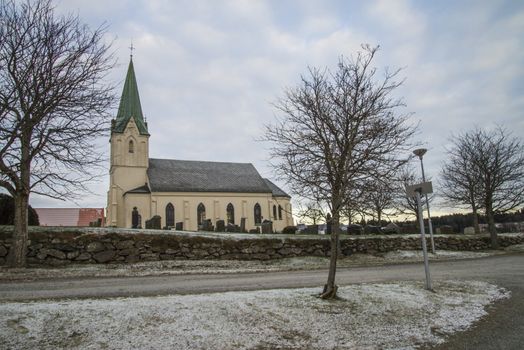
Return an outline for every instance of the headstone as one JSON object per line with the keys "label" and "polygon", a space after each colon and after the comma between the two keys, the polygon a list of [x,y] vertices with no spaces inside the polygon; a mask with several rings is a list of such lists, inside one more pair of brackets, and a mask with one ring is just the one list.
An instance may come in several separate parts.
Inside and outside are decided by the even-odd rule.
{"label": "headstone", "polygon": [[225,221],[223,220],[217,220],[216,223],[216,232],[224,232],[225,230]]}
{"label": "headstone", "polygon": [[243,232],[247,232],[246,229],[246,219],[247,218],[243,217],[241,219],[240,227],[240,231]]}
{"label": "headstone", "polygon": [[253,229],[251,229],[250,228],[249,233],[253,233],[257,234],[260,233],[260,229],[261,228],[257,227]]}
{"label": "headstone", "polygon": [[207,219],[202,222],[202,230],[205,231],[210,232],[214,231],[214,228],[211,222],[211,219]]}
{"label": "headstone", "polygon": [[151,218],[151,219],[146,221],[146,229],[161,229],[161,217],[158,215],[156,215]]}
{"label": "headstone", "polygon": [[465,227],[463,233],[466,235],[470,235],[475,234],[475,230],[474,227],[470,226],[469,227]]}
{"label": "headstone", "polygon": [[262,233],[265,234],[269,234],[273,233],[273,225],[272,221],[268,220],[264,220],[262,223]]}
{"label": "headstone", "polygon": [[400,233],[400,228],[399,226],[392,222],[390,222],[390,223],[381,229],[383,233],[388,234],[396,234]]}
{"label": "headstone", "polygon": [[380,226],[366,225],[364,228],[364,234],[368,235],[369,234],[380,234],[382,233],[381,228]]}
{"label": "headstone", "polygon": [[361,225],[355,224],[349,224],[347,227],[347,233],[350,234],[357,235],[361,235],[363,230]]}
{"label": "headstone", "polygon": [[137,229],[139,225],[139,214],[137,208],[138,207],[134,207],[132,211],[132,228]]}
{"label": "headstone", "polygon": [[307,234],[318,234],[318,225],[308,225],[303,231],[302,233]]}
{"label": "headstone", "polygon": [[227,232],[241,232],[240,228],[241,227],[235,224],[229,223],[228,223],[226,229]]}
{"label": "headstone", "polygon": [[175,230],[179,231],[183,231],[183,222],[177,222],[175,225]]}

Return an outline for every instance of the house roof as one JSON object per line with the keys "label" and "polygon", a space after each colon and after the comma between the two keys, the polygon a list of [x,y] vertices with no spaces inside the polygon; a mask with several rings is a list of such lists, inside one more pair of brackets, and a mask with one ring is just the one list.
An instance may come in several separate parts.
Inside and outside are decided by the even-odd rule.
{"label": "house roof", "polygon": [[96,221],[100,219],[104,220],[104,208],[34,208],[38,214],[39,220],[41,226],[89,226],[90,222]]}
{"label": "house roof", "polygon": [[271,189],[273,196],[278,197],[286,197],[291,198],[291,196],[289,195],[272,182],[269,179],[265,178],[264,179],[264,180],[269,188]]}
{"label": "house roof", "polygon": [[132,60],[131,58],[129,65],[123,90],[115,123],[112,129],[112,132],[123,133],[127,125],[132,117],[141,135],[149,135],[146,124],[143,117],[137,84]]}
{"label": "house roof", "polygon": [[160,159],[149,159],[148,175],[150,187],[152,192],[224,192],[247,193],[273,193],[266,182],[251,163],[236,163],[182,160]]}

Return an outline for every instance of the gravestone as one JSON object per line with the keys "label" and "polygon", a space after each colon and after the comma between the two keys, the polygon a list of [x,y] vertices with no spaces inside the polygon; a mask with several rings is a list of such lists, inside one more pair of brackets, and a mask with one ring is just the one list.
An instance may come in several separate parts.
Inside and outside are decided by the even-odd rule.
{"label": "gravestone", "polygon": [[327,214],[326,221],[326,233],[327,235],[331,235],[332,231],[332,226],[333,224],[332,219],[330,214]]}
{"label": "gravestone", "polygon": [[475,234],[475,230],[474,227],[468,226],[470,227],[465,227],[464,230],[464,234],[468,235]]}
{"label": "gravestone", "polygon": [[350,234],[357,235],[361,235],[363,230],[361,225],[357,224],[349,224],[347,227],[347,233]]}
{"label": "gravestone", "polygon": [[265,234],[269,234],[273,233],[273,225],[272,221],[268,220],[264,220],[262,223],[262,233]]}
{"label": "gravestone", "polygon": [[183,222],[177,222],[175,225],[175,230],[179,231],[183,231]]}
{"label": "gravestone", "polygon": [[146,229],[161,229],[161,217],[158,215],[156,215],[151,218],[151,219],[146,221]]}
{"label": "gravestone", "polygon": [[211,222],[211,219],[207,219],[202,222],[202,230],[205,231],[210,232],[214,231],[214,228]]}
{"label": "gravestone", "polygon": [[138,207],[134,207],[132,211],[132,228],[137,229],[139,225],[139,214],[137,208]]}
{"label": "gravestone", "polygon": [[247,232],[246,229],[246,219],[247,218],[243,217],[241,219],[240,227],[240,231],[244,233]]}
{"label": "gravestone", "polygon": [[216,232],[224,232],[225,230],[225,221],[223,220],[217,220],[216,223]]}
{"label": "gravestone", "polygon": [[238,225],[230,223],[228,223],[227,226],[226,231],[229,232],[241,232],[240,227]]}
{"label": "gravestone", "polygon": [[309,225],[301,232],[304,234],[318,234],[318,225]]}

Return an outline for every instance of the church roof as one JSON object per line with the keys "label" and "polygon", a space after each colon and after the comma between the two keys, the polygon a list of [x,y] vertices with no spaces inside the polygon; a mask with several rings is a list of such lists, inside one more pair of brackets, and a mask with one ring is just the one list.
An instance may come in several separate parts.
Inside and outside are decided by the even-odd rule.
{"label": "church roof", "polygon": [[139,95],[132,58],[129,65],[123,90],[115,123],[112,132],[123,133],[130,119],[133,118],[141,135],[149,135],[147,128],[147,125],[144,120],[141,107]]}
{"label": "church roof", "polygon": [[271,189],[273,196],[278,197],[286,197],[291,198],[291,196],[290,196],[267,178],[264,178],[264,182],[265,181],[267,186]]}
{"label": "church roof", "polygon": [[251,163],[236,163],[182,160],[160,159],[149,159],[149,167],[147,171],[150,187],[152,192],[224,192],[247,193],[272,193],[272,190]]}
{"label": "church roof", "polygon": [[128,191],[125,193],[124,194],[124,195],[128,193],[141,194],[146,194],[151,192],[147,184],[146,182],[146,184]]}

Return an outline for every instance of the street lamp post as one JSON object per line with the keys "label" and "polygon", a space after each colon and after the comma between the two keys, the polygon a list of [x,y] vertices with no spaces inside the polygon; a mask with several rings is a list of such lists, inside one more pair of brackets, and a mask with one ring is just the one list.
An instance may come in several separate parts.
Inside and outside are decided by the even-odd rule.
{"label": "street lamp post", "polygon": [[[427,193],[426,192],[425,197],[427,206],[428,220],[429,231],[430,235],[431,247],[432,253],[435,254],[435,248],[433,234],[433,229],[431,219],[429,202]],[[423,157],[424,155],[427,151],[427,149],[421,148],[413,151],[414,154],[419,157],[421,165],[422,175],[422,179],[424,183],[425,181],[425,176],[423,162]]]}

